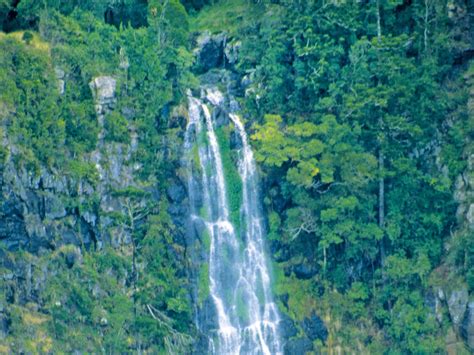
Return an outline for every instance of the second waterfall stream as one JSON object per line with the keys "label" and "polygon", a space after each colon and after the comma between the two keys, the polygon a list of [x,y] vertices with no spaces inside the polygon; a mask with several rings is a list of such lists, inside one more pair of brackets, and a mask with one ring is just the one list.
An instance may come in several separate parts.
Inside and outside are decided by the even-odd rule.
{"label": "second waterfall stream", "polygon": [[230,158],[229,148],[222,147],[224,126],[218,128],[212,114],[213,110],[221,109],[225,101],[223,95],[215,89],[203,90],[202,100],[189,95],[189,119],[185,136],[185,165],[187,172],[191,219],[204,225],[203,239],[208,238],[208,254],[207,265],[209,296],[216,315],[214,331],[208,332],[208,348],[209,354],[282,354],[282,346],[279,335],[278,324],[280,320],[277,308],[272,298],[270,273],[265,253],[265,230],[259,194],[258,178],[254,159],[244,126],[238,116],[232,113],[226,115],[229,120],[228,130],[232,129],[238,142],[237,157],[235,166]]}

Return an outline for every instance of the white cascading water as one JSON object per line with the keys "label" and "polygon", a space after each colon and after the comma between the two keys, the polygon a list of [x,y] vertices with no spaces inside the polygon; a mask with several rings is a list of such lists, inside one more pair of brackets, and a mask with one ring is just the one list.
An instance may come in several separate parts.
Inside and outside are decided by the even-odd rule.
{"label": "white cascading water", "polygon": [[[215,354],[282,354],[278,329],[279,315],[271,293],[271,281],[264,250],[264,233],[263,218],[260,205],[256,167],[245,129],[238,116],[233,114],[229,116],[241,141],[242,147],[239,152],[238,172],[242,181],[241,231],[237,231],[231,222],[224,170],[219,145],[212,118],[208,106],[198,99],[189,96],[189,121],[185,136],[186,165],[189,177],[188,187],[192,218],[203,220],[210,239],[209,262],[209,293],[215,307],[217,317],[216,334],[209,334],[209,352]],[[206,98],[212,106],[220,106],[224,100],[222,94],[215,90],[208,90]],[[193,161],[198,156],[199,162]],[[193,168],[198,163],[199,169]]]}

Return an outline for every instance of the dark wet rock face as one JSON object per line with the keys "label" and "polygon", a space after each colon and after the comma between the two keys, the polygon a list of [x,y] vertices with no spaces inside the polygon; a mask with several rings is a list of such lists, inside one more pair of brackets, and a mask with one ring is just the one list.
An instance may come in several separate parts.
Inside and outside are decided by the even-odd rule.
{"label": "dark wet rock face", "polygon": [[318,339],[324,342],[327,339],[328,333],[327,329],[320,317],[313,313],[310,318],[305,318],[302,323],[303,330],[308,337],[310,339],[313,341]]}
{"label": "dark wet rock face", "polygon": [[299,323],[300,332],[298,337],[298,329],[292,319],[283,313],[281,316],[280,328],[282,333],[281,335],[284,340],[285,338],[284,353],[289,355],[296,354],[304,354],[307,352],[314,351],[313,341],[318,340],[325,342],[328,336],[328,332],[324,323],[320,317],[313,313],[310,317],[306,317],[303,321]]}
{"label": "dark wet rock face", "polygon": [[[0,340],[4,339],[7,335],[8,334],[9,324],[7,316],[3,313],[3,309],[1,312],[0,310]],[[0,307],[4,308],[1,306],[0,306]]]}
{"label": "dark wet rock face", "polygon": [[[0,241],[10,251],[21,249],[34,253],[44,250],[53,250],[65,245],[83,246],[87,249],[96,248],[100,249],[106,244],[114,247],[129,244],[131,240],[130,231],[113,225],[113,221],[107,214],[124,212],[124,203],[123,198],[115,196],[112,191],[131,187],[140,189],[135,180],[135,175],[141,168],[128,163],[137,147],[137,136],[132,129],[130,135],[130,145],[105,141],[106,131],[104,124],[104,117],[115,109],[117,82],[115,78],[108,76],[100,76],[93,79],[89,85],[95,100],[96,116],[100,130],[95,150],[77,158],[97,169],[98,180],[93,182],[82,178],[74,178],[64,172],[43,166],[34,172],[15,162],[15,146],[6,139],[4,143],[10,146],[11,155],[0,168]],[[185,192],[177,190],[171,194],[173,198],[184,199]],[[124,114],[130,117],[134,116],[133,110],[124,108]],[[95,201],[95,196],[100,196],[100,201]]]}
{"label": "dark wet rock face", "polygon": [[229,118],[227,114],[222,108],[218,107],[213,111],[212,116],[213,114],[213,121],[215,122],[215,126],[217,127],[226,126],[229,124]]}
{"label": "dark wet rock face", "polygon": [[286,344],[284,348],[284,354],[286,355],[305,354],[310,351],[313,350],[313,345],[311,341],[307,338],[298,338],[294,339],[290,339]]}
{"label": "dark wet rock face", "polygon": [[27,233],[21,204],[18,198],[14,195],[4,201],[0,206],[0,238],[8,250],[16,250],[28,244],[29,239]]}
{"label": "dark wet rock face", "polygon": [[297,335],[298,331],[298,330],[295,325],[293,320],[287,315],[284,313],[282,313],[281,316],[280,324],[281,334],[283,338],[288,339]]}
{"label": "dark wet rock face", "polygon": [[234,132],[233,131],[230,135],[230,145],[231,149],[236,150],[238,150],[242,148],[242,141],[238,135]]}
{"label": "dark wet rock face", "polygon": [[222,34],[213,35],[208,31],[204,31],[197,39],[197,44],[196,48],[194,52],[196,60],[195,65],[195,71],[200,74],[208,71],[213,68],[223,67],[225,62],[224,45],[225,47],[225,34],[221,33]]}
{"label": "dark wet rock face", "polygon": [[296,277],[300,279],[309,279],[316,275],[318,271],[314,266],[311,266],[305,263],[301,263],[301,264],[296,265],[293,267],[293,271]]}
{"label": "dark wet rock face", "polygon": [[77,246],[75,248],[68,250],[64,253],[64,257],[66,264],[69,268],[71,268],[76,264],[81,264],[82,262],[82,255],[80,250]]}
{"label": "dark wet rock face", "polygon": [[185,197],[186,192],[183,186],[179,184],[172,184],[167,190],[168,197],[174,202],[182,202]]}
{"label": "dark wet rock face", "polygon": [[217,314],[214,303],[209,296],[203,303],[201,308],[201,312],[199,312],[199,318],[198,323],[200,327],[204,332],[208,334],[215,329],[217,322]]}
{"label": "dark wet rock face", "polygon": [[216,324],[218,324],[217,318],[218,316],[212,299],[209,297],[199,306],[199,311],[197,312],[198,320],[197,318],[198,330],[198,335],[193,347],[194,349],[193,354],[205,354],[209,353],[209,334],[217,333]]}

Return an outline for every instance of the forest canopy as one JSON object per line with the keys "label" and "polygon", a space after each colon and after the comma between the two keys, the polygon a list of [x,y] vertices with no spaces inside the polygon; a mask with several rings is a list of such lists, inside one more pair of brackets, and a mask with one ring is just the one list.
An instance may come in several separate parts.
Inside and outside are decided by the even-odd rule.
{"label": "forest canopy", "polygon": [[[445,304],[442,312],[433,311],[433,294],[443,289],[447,297],[461,289],[471,303],[474,296],[474,240],[472,223],[466,216],[472,204],[472,161],[474,69],[474,4],[459,0],[394,0],[360,1],[280,0],[106,0],[102,1],[0,0],[0,136],[5,143],[0,148],[0,172],[8,177],[14,167],[40,177],[45,171],[66,176],[71,193],[61,192],[69,229],[82,236],[91,215],[129,232],[128,246],[109,244],[100,250],[97,240],[79,245],[81,261],[69,266],[67,256],[77,252],[70,244],[48,241],[45,254],[25,247],[12,252],[2,245],[0,268],[27,260],[35,270],[45,270],[45,286],[37,294],[17,289],[13,281],[1,279],[0,305],[9,304],[8,312],[0,311],[0,322],[11,324],[0,344],[0,351],[72,351],[87,343],[87,352],[188,351],[199,334],[194,323],[195,304],[208,294],[202,272],[208,265],[195,266],[185,242],[185,227],[175,220],[174,188],[182,183],[181,150],[186,117],[186,93],[225,68],[234,82],[230,87],[246,124],[259,170],[276,301],[282,314],[297,324],[294,337],[303,336],[306,320],[318,313],[327,328],[326,338],[312,338],[310,343],[329,351],[339,348],[349,352],[426,354],[444,352],[449,339],[461,340],[464,335]],[[137,167],[135,187],[103,189],[120,204],[121,212],[103,213],[99,193],[83,194],[86,185],[95,191],[101,178],[91,157],[102,143],[119,148],[131,145],[136,136],[138,144],[128,163]],[[194,55],[202,33],[209,37],[223,35],[222,58],[229,43],[239,49],[237,59],[203,74]],[[97,102],[89,84],[98,76],[111,76],[118,82],[115,96],[101,126],[97,119]],[[8,179],[3,177],[0,218],[20,214],[10,209]],[[47,233],[65,232],[54,223]],[[241,186],[233,183],[235,199]],[[238,220],[240,211],[233,210],[232,218]],[[1,241],[10,238],[0,229]]]}

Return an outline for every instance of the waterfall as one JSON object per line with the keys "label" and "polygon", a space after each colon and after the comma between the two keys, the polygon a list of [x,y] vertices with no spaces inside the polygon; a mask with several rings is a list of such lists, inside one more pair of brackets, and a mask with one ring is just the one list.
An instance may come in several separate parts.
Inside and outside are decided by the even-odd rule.
{"label": "waterfall", "polygon": [[[228,114],[241,144],[236,170],[241,184],[241,203],[237,222],[229,198],[227,185],[236,182],[226,181],[229,167],[224,165],[218,137],[209,107],[202,100],[189,96],[189,122],[186,130],[184,146],[185,152],[185,166],[188,173],[188,192],[192,220],[203,222],[209,238],[208,274],[209,280],[209,296],[215,309],[216,319],[215,331],[209,331],[209,353],[218,354],[282,354],[278,330],[279,316],[277,308],[272,299],[270,274],[265,255],[264,231],[263,218],[260,203],[257,170],[244,126],[236,114]],[[206,99],[213,109],[222,106],[224,101],[223,95],[218,90],[207,90]]]}

